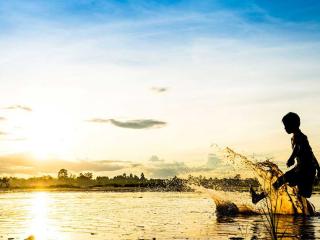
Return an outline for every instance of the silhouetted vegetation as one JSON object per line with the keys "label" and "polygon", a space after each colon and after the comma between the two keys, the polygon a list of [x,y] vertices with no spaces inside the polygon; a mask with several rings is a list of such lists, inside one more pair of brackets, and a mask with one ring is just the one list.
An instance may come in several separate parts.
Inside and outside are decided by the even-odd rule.
{"label": "silhouetted vegetation", "polygon": [[5,177],[4,178],[0,178],[0,187],[8,188],[10,186],[9,183],[10,179]]}
{"label": "silhouetted vegetation", "polygon": [[27,179],[23,178],[9,177],[11,178],[0,178],[0,188],[20,189],[19,188],[25,189],[42,188],[58,188],[75,189],[117,191],[193,191],[188,184],[196,184],[210,189],[227,190],[247,190],[251,186],[257,187],[259,184],[257,180],[252,178],[241,179],[240,175],[230,178],[224,178],[220,179],[216,178],[208,178],[200,176],[198,177],[190,176],[186,179],[175,177],[168,179],[152,179],[154,178],[147,179],[143,173],[139,176],[136,175],[123,173],[122,175],[115,176],[111,178],[107,176],[98,176],[94,178],[91,172],[80,173],[78,176],[71,174],[65,169],[61,169],[58,173],[56,178],[50,176],[32,177]]}

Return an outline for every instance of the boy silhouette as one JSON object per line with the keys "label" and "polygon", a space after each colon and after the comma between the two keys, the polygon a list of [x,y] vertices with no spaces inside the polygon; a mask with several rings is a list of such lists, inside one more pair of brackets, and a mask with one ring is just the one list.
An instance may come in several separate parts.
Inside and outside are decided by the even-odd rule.
{"label": "boy silhouette", "polygon": [[[293,151],[287,162],[287,167],[290,167],[294,165],[296,160],[296,165],[292,169],[288,171],[277,179],[273,184],[273,186],[276,190],[280,188],[283,184],[287,183],[291,186],[298,186],[298,194],[302,197],[307,198],[311,197],[312,193],[312,189],[316,174],[317,170],[317,177],[320,178],[320,168],[318,162],[313,153],[307,138],[307,136],[302,133],[300,129],[300,119],[297,113],[289,112],[282,119],[285,129],[288,134],[293,134],[291,139],[291,143]],[[255,204],[261,200],[261,199],[265,198],[267,194],[263,192],[259,194],[254,191],[251,186],[250,191],[252,198],[252,202]]]}

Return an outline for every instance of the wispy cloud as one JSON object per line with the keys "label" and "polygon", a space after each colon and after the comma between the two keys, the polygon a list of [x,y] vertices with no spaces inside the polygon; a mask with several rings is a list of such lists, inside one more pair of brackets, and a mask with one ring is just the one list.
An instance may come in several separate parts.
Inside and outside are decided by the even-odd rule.
{"label": "wispy cloud", "polygon": [[150,119],[140,119],[125,121],[120,121],[113,119],[109,119],[95,118],[87,121],[97,123],[110,123],[114,125],[115,126],[123,128],[138,129],[157,128],[163,127],[167,124],[166,122]]}
{"label": "wispy cloud", "polygon": [[157,128],[162,127],[166,125],[166,122],[159,121],[150,119],[143,119],[127,121],[122,122],[117,120],[111,119],[110,118],[111,123],[116,126],[124,128],[140,129],[151,128]]}
{"label": "wispy cloud", "polygon": [[55,159],[43,161],[36,161],[31,155],[25,154],[14,154],[12,155],[8,155],[0,156],[0,174],[27,174],[32,175],[47,174],[54,174],[62,168],[65,168],[71,171],[76,172],[88,171],[97,172],[109,172],[116,171],[124,169],[132,169],[141,165],[139,164],[127,161],[105,160],[91,161],[87,160],[83,161],[75,161],[57,160]]}
{"label": "wispy cloud", "polygon": [[[180,176],[185,177],[190,174],[195,176],[199,175],[208,176],[227,176],[233,176],[237,173],[234,167],[227,161],[225,161],[215,154],[209,154],[207,162],[205,162],[196,166],[191,166],[187,163],[181,161],[177,162],[168,162],[154,155],[150,158],[148,162],[118,161],[120,160],[89,160],[69,161],[61,159],[51,159],[44,161],[36,161],[33,156],[29,154],[22,154],[13,154],[0,156],[0,174],[17,175],[23,174],[30,175],[40,175],[47,174],[54,175],[62,168],[68,169],[70,171],[76,173],[87,171],[92,172],[96,174],[109,175],[109,176],[126,172],[144,172],[147,177],[158,178],[170,178],[176,176]],[[241,169],[241,174],[244,175],[247,169]]]}
{"label": "wispy cloud", "polygon": [[167,178],[180,175],[181,174],[185,174],[192,171],[190,167],[189,167],[183,162],[165,163],[167,162],[159,162],[159,163],[148,166],[146,168],[151,177],[160,178]]}
{"label": "wispy cloud", "polygon": [[65,161],[64,163],[70,170],[77,171],[85,171],[83,170],[90,171],[100,172],[105,171],[115,171],[127,168],[137,167],[138,165],[134,163],[126,161],[103,160],[98,160],[100,161],[90,161],[70,162]]}
{"label": "wispy cloud", "polygon": [[159,158],[158,156],[155,155],[151,156],[152,157],[148,160],[151,162],[163,162],[164,160]]}
{"label": "wispy cloud", "polygon": [[168,91],[168,88],[164,87],[152,87],[151,90],[157,93],[162,93]]}
{"label": "wispy cloud", "polygon": [[199,175],[210,176],[232,176],[236,174],[235,169],[228,161],[224,161],[221,157],[215,154],[211,153],[208,156],[207,161],[197,166],[191,166],[184,162],[178,161],[180,162],[167,162],[155,155],[150,158],[148,164],[144,166],[147,172],[151,177],[160,178],[169,178],[175,176],[185,176],[190,174],[195,176]]}
{"label": "wispy cloud", "polygon": [[14,110],[21,110],[31,112],[32,110],[32,108],[24,105],[12,105],[7,107],[6,107],[3,109]]}
{"label": "wispy cloud", "polygon": [[86,121],[89,121],[87,122],[98,123],[109,123],[110,121],[110,119],[95,118],[91,119]]}
{"label": "wispy cloud", "polygon": [[19,142],[28,140],[28,138],[26,138],[20,137],[22,138],[18,137],[20,138],[7,138],[3,140],[14,142]]}

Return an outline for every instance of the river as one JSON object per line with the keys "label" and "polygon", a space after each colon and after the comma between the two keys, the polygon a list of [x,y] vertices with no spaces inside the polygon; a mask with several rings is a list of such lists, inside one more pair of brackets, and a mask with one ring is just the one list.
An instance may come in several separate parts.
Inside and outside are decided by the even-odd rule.
{"label": "river", "polygon": [[[203,193],[144,192],[126,193],[98,192],[2,192],[0,196],[0,239],[32,239],[43,240],[47,239],[62,240],[73,239],[82,240],[95,239],[99,240],[108,239],[231,239],[236,237],[246,239],[268,239],[268,234],[265,226],[267,222],[263,216],[250,216],[220,217],[215,214],[215,206],[211,198]],[[288,216],[284,216],[279,219],[280,227],[284,233],[285,239],[320,239],[320,221],[319,217],[304,218]],[[311,199],[317,210],[320,210],[320,194],[314,194]],[[249,201],[249,193],[231,193],[245,201]]]}

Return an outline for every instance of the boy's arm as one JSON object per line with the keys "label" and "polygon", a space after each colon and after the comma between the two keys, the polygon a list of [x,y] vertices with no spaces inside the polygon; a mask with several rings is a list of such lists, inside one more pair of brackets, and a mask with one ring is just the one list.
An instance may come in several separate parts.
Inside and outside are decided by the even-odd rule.
{"label": "boy's arm", "polygon": [[320,178],[320,167],[318,162],[314,154],[313,155],[313,162],[315,169],[316,167],[317,173],[318,178]]}
{"label": "boy's arm", "polygon": [[293,151],[287,162],[287,167],[289,167],[293,165],[294,165],[295,161],[295,159],[300,149],[300,146],[299,145],[295,145],[293,149]]}

